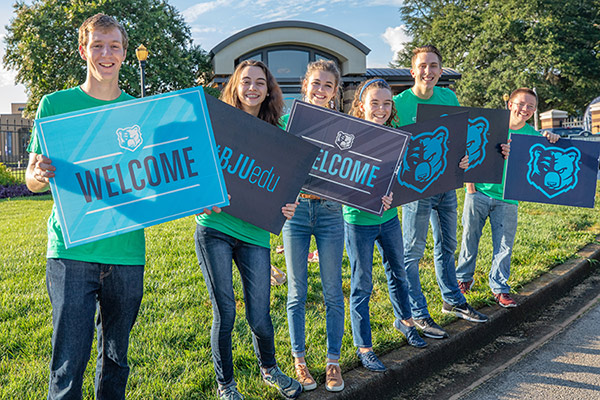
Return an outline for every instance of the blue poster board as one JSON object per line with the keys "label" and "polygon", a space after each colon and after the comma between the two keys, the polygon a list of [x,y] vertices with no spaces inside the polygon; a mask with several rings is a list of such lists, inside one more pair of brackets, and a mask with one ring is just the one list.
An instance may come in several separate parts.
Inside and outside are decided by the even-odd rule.
{"label": "blue poster board", "polygon": [[183,90],[35,120],[43,152],[56,168],[56,177],[49,180],[67,248],[128,232],[201,212],[205,208],[230,204],[218,159],[215,142],[202,88],[192,88]]}
{"label": "blue poster board", "polygon": [[587,141],[573,140],[562,138],[555,143],[550,143],[545,137],[517,134],[512,134],[511,151],[508,159],[504,191],[504,199],[593,208],[596,189],[598,169],[598,160],[600,152],[600,143]]}
{"label": "blue poster board", "polygon": [[302,188],[306,192],[369,212],[380,216],[384,211],[381,198],[389,193],[395,181],[396,172],[407,148],[411,137],[410,133],[357,118],[331,110],[300,101],[294,101],[287,128],[289,132],[321,148],[320,152],[312,165],[308,178]]}

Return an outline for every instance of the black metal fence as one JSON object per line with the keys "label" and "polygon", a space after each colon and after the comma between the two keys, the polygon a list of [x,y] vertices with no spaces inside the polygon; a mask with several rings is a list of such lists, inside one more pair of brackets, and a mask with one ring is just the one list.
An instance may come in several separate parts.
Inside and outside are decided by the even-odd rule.
{"label": "black metal fence", "polygon": [[32,121],[20,118],[14,118],[4,115],[0,119],[0,162],[10,168],[14,175],[20,180],[24,182],[25,176],[25,172],[28,162],[28,157],[27,148],[31,135]]}

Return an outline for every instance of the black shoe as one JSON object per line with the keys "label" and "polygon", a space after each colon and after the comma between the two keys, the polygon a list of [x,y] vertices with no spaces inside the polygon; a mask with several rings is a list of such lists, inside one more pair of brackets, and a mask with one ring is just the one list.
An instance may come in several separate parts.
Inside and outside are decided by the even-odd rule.
{"label": "black shoe", "polygon": [[442,313],[451,314],[464,319],[468,321],[474,322],[483,323],[488,321],[488,317],[472,308],[468,303],[453,306],[443,301]]}
{"label": "black shoe", "polygon": [[424,336],[435,339],[441,339],[449,337],[448,333],[441,327],[430,317],[427,317],[422,319],[414,319],[415,324],[422,332]]}

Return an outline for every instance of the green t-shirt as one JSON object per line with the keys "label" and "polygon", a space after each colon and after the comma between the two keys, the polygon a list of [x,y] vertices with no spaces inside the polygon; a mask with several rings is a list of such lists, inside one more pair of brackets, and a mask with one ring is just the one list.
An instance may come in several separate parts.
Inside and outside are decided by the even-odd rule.
{"label": "green t-shirt", "polygon": [[289,120],[290,114],[285,114],[280,118],[279,123],[282,128],[283,129],[285,130],[287,126]]}
{"label": "green t-shirt", "polygon": [[422,99],[415,95],[412,88],[405,90],[393,98],[397,112],[399,122],[394,125],[397,127],[412,124],[416,122],[417,106],[419,104],[447,105],[452,106],[460,106],[457,98],[454,92],[448,88],[434,87],[432,96],[428,99]]}
{"label": "green t-shirt", "polygon": [[370,226],[375,225],[379,225],[387,222],[398,215],[397,207],[392,208],[384,212],[381,217],[375,215],[368,212],[344,205],[343,208],[343,217],[346,222],[351,224],[360,225]]}
{"label": "green t-shirt", "polygon": [[[47,258],[59,258],[96,263],[122,265],[145,265],[145,241],[143,229],[138,230],[98,241],[65,249],[62,232],[57,216],[56,204],[54,204],[47,225],[48,237]],[[56,92],[43,97],[37,110],[36,119],[133,99],[133,97],[123,92],[117,99],[109,101],[99,100],[88,95],[79,86],[74,88]],[[42,149],[37,134],[34,128],[28,150],[33,153],[42,154]],[[62,171],[56,171],[59,175]]]}
{"label": "green t-shirt", "polygon": [[[504,201],[511,204],[518,204],[517,200],[511,200],[503,199],[505,178],[506,170],[506,161],[503,174],[502,183],[475,183],[475,190],[487,196],[495,199]],[[509,139],[513,133],[537,136],[540,134],[530,125],[526,124],[518,130],[509,130]]]}

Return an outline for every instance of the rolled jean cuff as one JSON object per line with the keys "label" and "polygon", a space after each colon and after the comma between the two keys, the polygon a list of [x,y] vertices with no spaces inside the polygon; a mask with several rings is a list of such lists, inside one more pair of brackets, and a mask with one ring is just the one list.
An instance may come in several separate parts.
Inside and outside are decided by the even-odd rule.
{"label": "rolled jean cuff", "polygon": [[306,353],[306,351],[298,352],[296,352],[292,351],[293,358],[294,357],[296,358],[305,357]]}
{"label": "rolled jean cuff", "polygon": [[329,353],[328,352],[327,357],[328,359],[337,361],[338,360],[339,360],[341,355],[339,354],[336,355]]}

